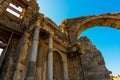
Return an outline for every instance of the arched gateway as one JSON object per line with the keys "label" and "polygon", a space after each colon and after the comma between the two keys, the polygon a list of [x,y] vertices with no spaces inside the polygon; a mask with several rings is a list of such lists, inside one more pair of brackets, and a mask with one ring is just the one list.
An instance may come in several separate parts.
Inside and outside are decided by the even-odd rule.
{"label": "arched gateway", "polygon": [[[79,40],[77,40],[78,35],[85,30],[92,27],[97,26],[109,26],[118,29],[120,29],[120,13],[110,14],[105,14],[97,16],[91,16],[76,18],[64,20],[62,24],[58,26],[50,19],[39,12],[39,8],[37,3],[36,0],[0,0],[0,41],[4,42],[0,44],[0,48],[4,49],[2,53],[2,56],[0,56],[0,79],[3,80],[109,80],[110,78],[110,71],[105,67],[105,63],[103,58],[99,50],[97,50],[95,46],[93,46],[91,42],[85,37],[84,37]],[[12,13],[8,11],[8,9],[18,14],[18,16],[16,16]],[[12,6],[21,7],[20,11]],[[53,51],[56,49],[58,51]]]}
{"label": "arched gateway", "polygon": [[65,29],[67,28],[67,32],[70,34],[68,34],[69,36],[70,42],[76,41],[78,36],[85,30],[96,26],[107,26],[113,28],[115,28],[119,30],[120,28],[120,13],[110,14],[109,12],[108,14],[104,14],[97,16],[89,16],[77,18],[70,19],[64,20],[61,26],[65,25],[66,26]]}
{"label": "arched gateway", "polygon": [[61,55],[56,51],[54,51],[53,54],[53,79],[56,80],[64,80],[64,72],[63,61]]}

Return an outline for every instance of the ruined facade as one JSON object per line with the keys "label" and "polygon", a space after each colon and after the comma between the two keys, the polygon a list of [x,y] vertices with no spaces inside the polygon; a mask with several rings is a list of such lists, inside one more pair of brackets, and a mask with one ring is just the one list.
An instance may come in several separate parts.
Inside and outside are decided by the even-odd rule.
{"label": "ruined facade", "polygon": [[[67,19],[62,22],[60,26],[58,26],[50,19],[44,16],[43,14],[39,13],[39,9],[38,5],[35,0],[28,1],[26,0],[0,0],[0,48],[3,49],[2,53],[0,57],[0,80],[110,80],[110,75],[109,77],[110,71],[105,67],[105,63],[100,51],[85,37],[83,37],[78,40],[77,38],[80,34],[82,32],[87,29],[91,28],[95,26],[108,26],[113,28],[120,29],[120,13],[109,14],[105,14],[97,16],[90,16],[82,17],[71,19]],[[21,10],[14,8],[12,5],[16,6],[21,8]],[[11,13],[11,11],[17,13],[17,16]]]}

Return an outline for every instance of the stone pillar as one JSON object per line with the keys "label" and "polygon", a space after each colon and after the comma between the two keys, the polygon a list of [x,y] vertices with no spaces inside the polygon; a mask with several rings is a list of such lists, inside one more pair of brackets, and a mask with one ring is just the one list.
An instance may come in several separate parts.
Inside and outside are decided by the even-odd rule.
{"label": "stone pillar", "polygon": [[29,40],[30,34],[26,32],[25,32],[21,39],[20,39],[18,48],[16,53],[19,53],[20,54],[19,57],[16,69],[14,76],[14,79],[12,80],[24,80],[26,71],[25,68],[26,70],[26,64],[28,57],[29,53],[28,55],[29,44]]}
{"label": "stone pillar", "polygon": [[53,80],[53,35],[51,33],[49,36],[49,41],[48,54],[48,69],[47,80]]}
{"label": "stone pillar", "polygon": [[34,80],[35,76],[36,68],[36,62],[38,50],[39,34],[40,26],[40,21],[38,21],[39,26],[38,24],[36,27],[34,33],[32,46],[31,50],[28,64],[28,68],[26,76],[26,80]]}

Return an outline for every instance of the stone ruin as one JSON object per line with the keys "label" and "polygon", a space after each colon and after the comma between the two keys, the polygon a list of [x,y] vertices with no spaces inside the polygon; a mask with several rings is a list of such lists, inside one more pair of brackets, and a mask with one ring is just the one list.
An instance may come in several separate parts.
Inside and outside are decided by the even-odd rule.
{"label": "stone ruin", "polygon": [[[91,43],[87,37],[83,37],[78,40],[77,38],[84,30],[97,26],[107,26],[113,28],[120,29],[120,13],[115,13],[111,14],[109,13],[96,16],[89,16],[63,20],[63,21],[60,26],[57,26],[52,20],[40,13],[39,12],[39,8],[37,3],[36,0],[0,0],[0,48],[3,49],[2,53],[0,57],[0,80],[110,80],[110,74],[111,72],[106,68],[105,63],[100,51]],[[17,15],[13,14],[12,12],[16,13]],[[21,9],[16,9],[19,8]]]}

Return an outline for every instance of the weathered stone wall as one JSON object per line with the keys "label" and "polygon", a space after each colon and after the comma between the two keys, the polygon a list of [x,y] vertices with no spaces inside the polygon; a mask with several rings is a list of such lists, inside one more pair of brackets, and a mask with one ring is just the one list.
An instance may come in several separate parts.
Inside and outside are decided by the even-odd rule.
{"label": "weathered stone wall", "polygon": [[104,58],[102,56],[101,52],[93,45],[92,44],[87,38],[88,37],[82,37],[77,43],[78,45],[76,47],[76,51],[73,52],[68,54],[68,71],[69,79],[72,80],[109,80],[110,78],[109,73],[110,75],[110,73],[106,67],[105,66]]}
{"label": "weathered stone wall", "polygon": [[[24,30],[28,29],[28,27],[30,23],[29,23],[32,17],[33,16],[37,13],[39,12],[39,8],[37,3],[36,0],[29,1],[25,0],[19,0],[21,1],[17,0],[1,0],[0,3],[0,24],[2,24],[4,26],[13,30],[17,30],[15,31],[21,32],[26,31]],[[6,10],[8,7],[10,3],[15,4],[13,5],[20,6],[21,7],[23,11],[22,12],[20,15],[22,15],[22,18],[18,17],[15,16],[7,11]]]}
{"label": "weathered stone wall", "polygon": [[0,0],[0,17],[1,15],[6,9],[9,4],[12,0]]}
{"label": "weathered stone wall", "polygon": [[0,70],[1,70],[0,73],[0,80],[12,80],[14,75],[15,69],[16,71],[17,61],[19,56],[20,55],[15,52],[17,52],[18,42],[19,44],[19,39],[14,36],[13,36],[7,51],[5,57],[3,61],[3,63]]}
{"label": "weathered stone wall", "polygon": [[93,46],[91,42],[85,37],[81,38],[79,42],[80,42],[80,46],[82,47],[80,47],[82,55],[81,53],[81,61],[84,74],[85,80],[109,80],[110,78],[109,74],[110,74],[108,70],[105,66],[104,58],[103,58],[101,53],[98,49],[97,50],[95,46]]}
{"label": "weathered stone wall", "polygon": [[22,22],[21,20],[22,24],[21,22],[22,26],[22,28],[28,28],[28,27],[30,23],[29,22],[32,18],[33,15],[34,17],[36,13],[39,13],[39,8],[37,3],[36,0],[34,0],[26,2],[28,7],[25,9],[25,13],[24,14]]}
{"label": "weathered stone wall", "polygon": [[[68,55],[67,57],[68,65],[68,74],[69,80],[83,80],[83,75],[81,63],[80,56],[80,54],[76,55],[71,55],[73,56]],[[74,54],[74,53],[73,52],[73,54]]]}

